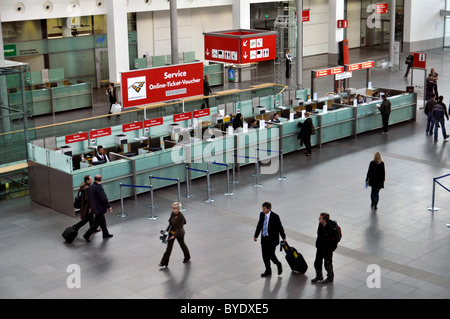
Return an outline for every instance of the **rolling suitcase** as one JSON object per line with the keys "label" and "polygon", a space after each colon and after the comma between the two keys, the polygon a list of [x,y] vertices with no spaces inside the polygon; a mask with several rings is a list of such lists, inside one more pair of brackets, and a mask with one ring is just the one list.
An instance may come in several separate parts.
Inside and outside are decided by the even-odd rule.
{"label": "rolling suitcase", "polygon": [[293,271],[303,274],[307,271],[308,266],[304,258],[301,253],[298,252],[295,248],[288,245],[287,242],[282,242],[281,245],[280,249],[283,248],[286,254],[285,257],[289,265]]}
{"label": "rolling suitcase", "polygon": [[78,233],[78,231],[77,231],[71,227],[67,227],[63,233],[62,232],[62,237],[64,238],[67,243],[72,243],[75,238],[77,237]]}

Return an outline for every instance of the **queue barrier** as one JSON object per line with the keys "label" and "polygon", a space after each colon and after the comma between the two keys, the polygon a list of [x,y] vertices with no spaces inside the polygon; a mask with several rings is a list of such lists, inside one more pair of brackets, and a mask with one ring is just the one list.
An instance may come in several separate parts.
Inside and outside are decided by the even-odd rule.
{"label": "queue barrier", "polygon": [[[215,162],[208,162],[208,164],[210,163],[215,165],[224,166],[226,167],[227,183],[227,192],[223,194],[226,196],[231,196],[235,194],[232,192],[230,192],[230,182],[229,169],[229,165],[224,163],[220,163],[213,161]],[[208,169],[209,171],[209,168]]]}
{"label": "queue barrier", "polygon": [[[131,185],[120,183],[120,195],[121,209],[121,213],[116,216],[123,218],[127,217],[127,215],[124,211],[123,198],[123,187],[145,188],[149,188],[151,191],[152,192],[153,191],[153,187],[152,186],[138,185]],[[155,216],[153,210],[153,206],[152,208],[152,215],[147,218],[150,219],[155,220],[159,217],[157,216]]]}
{"label": "queue barrier", "polygon": [[190,188],[191,180],[190,176],[189,171],[194,171],[206,173],[207,181],[207,199],[203,200],[203,201],[208,203],[210,202],[214,202],[214,200],[210,198],[210,189],[211,191],[210,184],[210,171],[208,170],[203,170],[192,168],[191,168],[188,166],[186,166],[186,183],[187,191],[186,198],[192,198],[193,196],[194,195],[190,194]]}
{"label": "queue barrier", "polygon": [[282,176],[284,175],[284,168],[283,151],[281,150],[279,151],[275,150],[257,149],[257,151],[263,151],[271,153],[278,153],[280,158],[280,175],[277,179],[281,181],[286,180],[286,177]]}
{"label": "queue barrier", "polygon": [[[251,185],[256,188],[261,188],[262,186],[262,185],[259,180],[260,172],[259,161],[259,157],[251,157],[249,156],[237,155],[235,153],[234,157],[246,158],[247,159],[252,159],[256,160],[255,163],[255,175],[254,173],[255,179],[255,183]],[[234,165],[233,167],[233,176],[234,174]]]}
{"label": "queue barrier", "polygon": [[[181,187],[180,186],[180,179],[178,178],[168,178],[158,177],[151,175],[149,177],[150,181],[151,193],[151,205],[150,205],[152,209],[159,206],[154,204],[153,187],[153,179],[171,181],[175,181],[177,182],[178,196],[177,201],[180,202]],[[185,209],[183,206],[182,209],[179,211],[185,211]]]}
{"label": "queue barrier", "polygon": [[428,208],[429,211],[439,211],[439,207],[435,207],[435,188],[436,184],[440,185],[442,187],[448,192],[450,192],[450,190],[439,182],[437,180],[445,177],[450,176],[450,174],[447,174],[439,177],[433,178],[433,182],[432,197],[432,203],[431,207]]}

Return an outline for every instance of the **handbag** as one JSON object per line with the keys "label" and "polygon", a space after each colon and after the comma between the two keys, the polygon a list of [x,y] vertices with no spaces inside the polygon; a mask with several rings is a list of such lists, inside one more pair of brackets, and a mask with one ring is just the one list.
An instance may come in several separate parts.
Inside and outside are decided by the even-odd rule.
{"label": "handbag", "polygon": [[113,114],[118,113],[120,113],[122,109],[122,106],[118,103],[116,103],[112,105],[111,108],[110,112]]}
{"label": "handbag", "polygon": [[80,194],[80,190],[79,190],[75,198],[73,206],[76,209],[80,209],[81,207],[81,201],[82,197],[81,197],[82,195]]}

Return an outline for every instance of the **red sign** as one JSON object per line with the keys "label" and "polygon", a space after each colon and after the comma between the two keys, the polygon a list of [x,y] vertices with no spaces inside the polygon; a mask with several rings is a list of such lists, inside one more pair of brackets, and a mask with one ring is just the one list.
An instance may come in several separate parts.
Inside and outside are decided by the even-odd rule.
{"label": "red sign", "polygon": [[122,93],[123,108],[165,101],[180,99],[203,94],[203,62],[190,63],[160,67],[121,73]]}
{"label": "red sign", "polygon": [[202,117],[205,116],[209,116],[210,114],[210,109],[208,108],[209,109],[205,109],[194,111],[193,112],[193,117],[196,118]]}
{"label": "red sign", "polygon": [[383,14],[388,13],[388,3],[380,3],[376,4],[376,14]]}
{"label": "red sign", "polygon": [[161,125],[163,124],[163,118],[161,117],[159,118],[144,120],[144,128],[148,128],[149,127]]}
{"label": "red sign", "polygon": [[187,112],[185,113],[177,114],[173,115],[173,121],[175,122],[187,120],[191,119],[191,112]]}
{"label": "red sign", "polygon": [[337,28],[348,28],[348,20],[338,20],[337,23]]}
{"label": "red sign", "polygon": [[111,135],[111,128],[105,128],[103,129],[93,130],[89,132],[90,134],[90,138],[97,138]]}
{"label": "red sign", "polygon": [[315,71],[315,77],[322,77],[332,75],[339,74],[344,72],[344,68],[342,65],[341,67],[337,67],[328,69],[326,69]]}
{"label": "red sign", "polygon": [[425,69],[426,67],[426,61],[427,55],[423,53],[414,53],[413,60],[413,67],[416,68],[421,68]]}
{"label": "red sign", "polygon": [[84,133],[72,134],[74,135],[65,136],[65,142],[66,144],[83,141],[88,140],[88,132],[82,132]]}
{"label": "red sign", "polygon": [[310,20],[310,10],[303,10],[302,13],[302,22],[309,22]]}
{"label": "red sign", "polygon": [[138,121],[140,122],[136,122],[127,124],[123,124],[122,126],[122,130],[123,132],[127,132],[135,130],[141,129],[143,128],[143,124],[142,121]]}
{"label": "red sign", "polygon": [[241,64],[261,61],[274,60],[276,57],[276,35],[273,31],[243,30],[223,32],[204,34],[204,38],[205,60],[217,61],[218,62]]}
{"label": "red sign", "polygon": [[347,71],[354,71],[358,70],[371,68],[374,67],[374,61],[369,61],[365,62],[348,65],[347,66]]}

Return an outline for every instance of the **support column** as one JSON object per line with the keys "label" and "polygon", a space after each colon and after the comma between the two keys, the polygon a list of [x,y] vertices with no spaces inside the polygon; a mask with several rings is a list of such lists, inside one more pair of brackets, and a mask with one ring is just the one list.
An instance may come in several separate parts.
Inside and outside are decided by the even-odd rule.
{"label": "support column", "polygon": [[[0,76],[0,106],[4,107],[8,107],[8,93],[7,89],[6,76]],[[2,116],[2,129],[0,133],[5,132],[10,132],[11,130],[10,111],[7,109],[1,108],[0,113]],[[0,67],[4,66],[5,64],[4,50],[3,37],[0,37]],[[0,35],[2,34],[1,15],[0,16]]]}
{"label": "support column", "polygon": [[390,28],[389,49],[389,68],[393,68],[394,64],[394,50],[395,34],[396,14],[396,0],[391,0],[390,17]]}
{"label": "support column", "polygon": [[337,20],[341,20],[344,19],[345,0],[334,0],[329,2],[329,15],[328,38],[328,64],[333,66],[338,64],[339,54],[339,42],[344,40],[344,28],[337,28]]}
{"label": "support column", "polygon": [[250,1],[248,0],[233,0],[232,8],[233,24],[233,29],[250,29]]}
{"label": "support column", "polygon": [[178,42],[178,33],[177,12],[177,0],[170,0],[170,19],[171,41],[171,54],[172,64],[174,65],[179,63]]}
{"label": "support column", "polygon": [[297,42],[296,46],[297,58],[296,64],[297,68],[296,76],[297,78],[297,89],[302,89],[302,85],[303,63],[303,21],[302,17],[303,7],[303,0],[296,0],[297,22]]}
{"label": "support column", "polygon": [[129,55],[128,32],[128,28],[126,0],[107,0],[106,4],[107,18],[108,48],[109,70],[109,81],[115,83],[120,82],[120,72],[124,72],[129,71]]}

